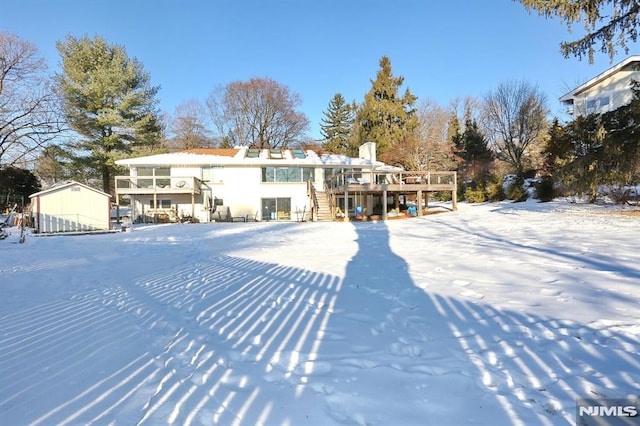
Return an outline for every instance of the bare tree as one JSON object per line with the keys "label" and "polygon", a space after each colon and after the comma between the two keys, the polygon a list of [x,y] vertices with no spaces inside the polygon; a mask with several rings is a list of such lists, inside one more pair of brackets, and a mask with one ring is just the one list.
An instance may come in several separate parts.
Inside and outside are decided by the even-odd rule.
{"label": "bare tree", "polygon": [[63,130],[60,112],[53,92],[50,87],[50,81],[46,74],[46,67],[44,61],[38,54],[36,46],[26,41],[19,39],[16,35],[0,31],[0,166],[11,165],[30,161],[38,149],[46,145]]}
{"label": "bare tree", "polygon": [[486,134],[495,151],[497,158],[507,163],[514,168],[516,173],[522,173],[529,164],[528,154],[531,148],[538,143],[542,142],[547,126],[547,116],[546,97],[536,86],[524,81],[508,81],[500,84],[496,90],[488,93],[484,98],[483,118]]}
{"label": "bare tree", "polygon": [[383,161],[393,164],[398,164],[409,170],[449,170],[455,165],[452,144],[448,137],[448,128],[449,112],[434,101],[427,99],[420,102],[417,108],[417,127],[409,134],[395,144],[393,148],[380,156]]}
{"label": "bare tree", "polygon": [[172,138],[167,142],[170,148],[180,150],[198,148],[206,148],[212,146],[212,140],[208,126],[209,125],[207,111],[203,104],[195,99],[191,99],[180,104],[176,107],[173,119],[171,120],[170,131]]}
{"label": "bare tree", "polygon": [[237,81],[216,89],[210,94],[206,102],[213,122],[218,132],[223,146],[248,146],[258,148],[271,148],[286,147],[301,141],[309,125],[309,119],[302,113],[295,110],[302,103],[298,94],[293,92],[269,78],[254,78],[245,82]]}
{"label": "bare tree", "polygon": [[450,113],[440,105],[430,100],[426,100],[419,105],[418,112],[418,118],[419,122],[418,133],[425,146],[427,157],[423,162],[428,170],[451,170],[455,165],[452,141],[448,138],[448,125]]}

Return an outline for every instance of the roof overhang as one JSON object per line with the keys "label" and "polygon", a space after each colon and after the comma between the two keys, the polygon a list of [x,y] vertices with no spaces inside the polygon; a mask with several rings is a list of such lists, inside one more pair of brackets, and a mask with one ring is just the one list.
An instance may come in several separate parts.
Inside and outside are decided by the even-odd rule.
{"label": "roof overhang", "polygon": [[583,92],[600,83],[629,65],[635,62],[640,62],[640,55],[634,55],[629,57],[617,64],[572,90],[559,98],[560,102],[565,103],[571,103],[576,96]]}

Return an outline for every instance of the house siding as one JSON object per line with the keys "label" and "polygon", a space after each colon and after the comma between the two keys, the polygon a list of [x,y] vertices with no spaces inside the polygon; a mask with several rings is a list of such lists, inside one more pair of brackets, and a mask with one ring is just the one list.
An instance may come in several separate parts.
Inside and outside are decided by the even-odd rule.
{"label": "house siding", "polygon": [[626,64],[622,63],[612,68],[572,91],[559,99],[570,108],[570,112],[574,118],[580,116],[586,115],[594,113],[600,114],[608,112],[630,103],[633,97],[633,93],[631,89],[633,80],[640,80],[640,63],[637,57],[631,57]]}
{"label": "house siding", "polygon": [[[170,168],[170,185],[155,188],[142,186],[134,188],[124,183],[122,191],[116,194],[116,201],[121,194],[128,194],[133,202],[133,221],[153,219],[144,216],[143,209],[151,208],[151,200],[170,200],[172,213],[192,215],[200,222],[221,219],[218,213],[235,218],[255,217],[259,220],[273,220],[272,211],[263,211],[263,200],[285,199],[291,202],[284,215],[280,205],[276,220],[300,220],[309,218],[310,200],[307,191],[307,182],[262,182],[262,171],[264,167],[301,168],[312,168],[314,172],[314,184],[318,190],[323,190],[328,169],[367,170],[384,164],[375,160],[375,144],[369,143],[363,151],[361,158],[352,158],[333,154],[320,156],[309,150],[303,157],[296,157],[286,150],[282,157],[272,158],[264,149],[259,156],[249,156],[245,148],[235,149],[232,156],[228,150],[213,149],[160,155],[121,160],[117,164],[130,168],[130,176],[136,176],[138,169]],[[194,191],[177,191],[176,183],[180,178],[190,176],[194,185]],[[209,196],[216,210],[211,217],[204,205]],[[116,187],[120,188],[117,180],[128,181],[128,176],[116,177]],[[203,173],[204,168],[215,167],[214,173]],[[140,178],[132,180],[136,184],[144,180]],[[217,155],[221,153],[230,155]]]}
{"label": "house siding", "polygon": [[34,194],[36,208],[34,212],[36,231],[40,233],[74,232],[81,231],[109,230],[110,225],[110,202],[109,195],[77,184]]}
{"label": "house siding", "polygon": [[[578,95],[574,100],[574,115],[586,115],[592,113],[602,113],[614,110],[629,103],[632,99],[633,94],[631,89],[632,80],[640,78],[640,73],[636,71],[622,71],[606,79],[599,84],[586,90]],[[596,105],[592,107],[588,107],[588,101],[595,101]],[[609,102],[603,106],[601,100],[608,97]]]}

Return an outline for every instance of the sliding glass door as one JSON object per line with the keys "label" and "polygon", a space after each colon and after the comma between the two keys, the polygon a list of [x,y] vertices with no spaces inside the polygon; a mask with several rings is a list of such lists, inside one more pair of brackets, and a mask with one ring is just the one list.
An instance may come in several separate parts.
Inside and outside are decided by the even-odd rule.
{"label": "sliding glass door", "polygon": [[291,220],[291,198],[262,198],[262,211],[261,220],[266,221]]}

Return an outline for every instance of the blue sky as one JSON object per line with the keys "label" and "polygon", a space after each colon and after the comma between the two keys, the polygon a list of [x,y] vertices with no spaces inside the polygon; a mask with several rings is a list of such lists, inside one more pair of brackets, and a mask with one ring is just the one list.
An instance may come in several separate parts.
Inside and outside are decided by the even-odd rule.
{"label": "blue sky", "polygon": [[[469,96],[480,97],[506,80],[525,80],[538,85],[547,96],[552,113],[561,117],[562,109],[557,99],[566,92],[611,66],[608,56],[598,55],[593,65],[574,58],[564,59],[559,52],[559,42],[576,38],[557,19],[549,20],[527,12],[521,5],[510,0],[411,0],[394,2],[377,0],[242,0],[234,1],[204,0],[11,0],[3,3],[0,18],[0,30],[7,30],[37,45],[54,73],[58,70],[59,57],[54,44],[66,36],[101,35],[110,42],[125,46],[130,57],[135,57],[142,62],[154,85],[160,86],[160,108],[172,115],[177,105],[190,99],[204,100],[215,87],[254,77],[269,77],[299,94],[303,102],[301,109],[311,121],[310,137],[319,138],[319,124],[331,98],[339,92],[349,101],[362,102],[378,70],[380,57],[390,57],[394,75],[405,77],[405,86],[421,100],[430,99],[446,107],[454,99]],[[628,55],[622,52],[614,60],[614,64]]]}

